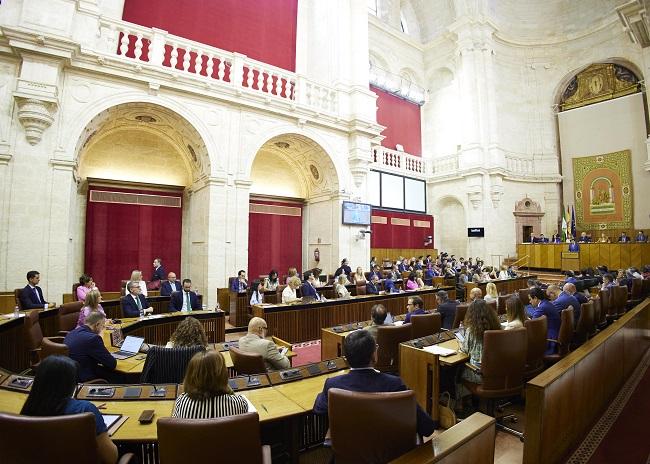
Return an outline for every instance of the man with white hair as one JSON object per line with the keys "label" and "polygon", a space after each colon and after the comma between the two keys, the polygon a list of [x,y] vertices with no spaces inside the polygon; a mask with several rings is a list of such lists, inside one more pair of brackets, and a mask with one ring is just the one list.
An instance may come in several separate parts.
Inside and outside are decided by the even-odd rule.
{"label": "man with white hair", "polygon": [[556,285],[550,285],[547,289],[547,294],[558,314],[560,314],[562,310],[567,309],[570,305],[574,310],[574,322],[575,326],[580,319],[581,305],[575,297],[563,291]]}
{"label": "man with white hair", "polygon": [[239,349],[243,351],[261,355],[263,358],[267,369],[272,370],[280,370],[289,368],[290,364],[289,360],[284,354],[280,353],[274,342],[265,338],[269,329],[264,319],[257,317],[253,317],[249,322],[247,335],[239,339]]}

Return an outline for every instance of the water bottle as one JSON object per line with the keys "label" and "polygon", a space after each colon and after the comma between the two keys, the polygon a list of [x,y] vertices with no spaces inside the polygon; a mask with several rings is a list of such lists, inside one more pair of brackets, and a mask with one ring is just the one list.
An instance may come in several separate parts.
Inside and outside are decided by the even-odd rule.
{"label": "water bottle", "polygon": [[207,310],[207,304],[203,304],[202,306],[202,310],[205,311]]}
{"label": "water bottle", "polygon": [[16,305],[14,309],[14,314],[13,312],[14,318],[18,318],[20,315],[20,309],[18,305]]}
{"label": "water bottle", "polygon": [[217,302],[215,309],[215,311],[219,311],[221,310],[219,302]]}

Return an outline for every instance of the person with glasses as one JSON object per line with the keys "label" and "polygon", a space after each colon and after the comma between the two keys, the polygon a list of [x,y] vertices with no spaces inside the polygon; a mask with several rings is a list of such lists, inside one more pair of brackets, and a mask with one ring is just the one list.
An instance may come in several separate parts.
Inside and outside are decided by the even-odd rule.
{"label": "person with glasses", "polygon": [[239,349],[243,351],[261,355],[263,357],[267,370],[280,370],[290,368],[290,363],[288,358],[278,350],[278,348],[273,341],[266,339],[268,328],[266,321],[258,317],[253,317],[249,322],[247,335],[239,339]]}
{"label": "person with glasses", "polygon": [[424,304],[422,299],[417,296],[411,297],[413,298],[408,298],[407,303],[407,312],[404,323],[409,323],[412,315],[425,314],[425,311],[423,307]]}

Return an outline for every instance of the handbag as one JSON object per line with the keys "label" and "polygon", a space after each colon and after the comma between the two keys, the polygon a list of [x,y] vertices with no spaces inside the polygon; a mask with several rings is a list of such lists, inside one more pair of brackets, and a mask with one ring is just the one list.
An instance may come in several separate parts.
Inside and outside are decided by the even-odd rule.
{"label": "handbag", "polygon": [[443,429],[447,429],[453,426],[457,423],[456,415],[453,406],[451,396],[449,392],[446,391],[441,394],[441,397],[439,403],[439,409],[440,425]]}

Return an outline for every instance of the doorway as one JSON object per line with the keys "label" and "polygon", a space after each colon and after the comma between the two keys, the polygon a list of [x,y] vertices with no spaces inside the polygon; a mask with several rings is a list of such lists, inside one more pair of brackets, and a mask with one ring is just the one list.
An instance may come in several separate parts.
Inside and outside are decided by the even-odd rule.
{"label": "doorway", "polygon": [[528,226],[524,225],[526,226],[522,226],[523,232],[523,242],[526,243],[530,243],[532,240],[533,230],[533,226]]}

